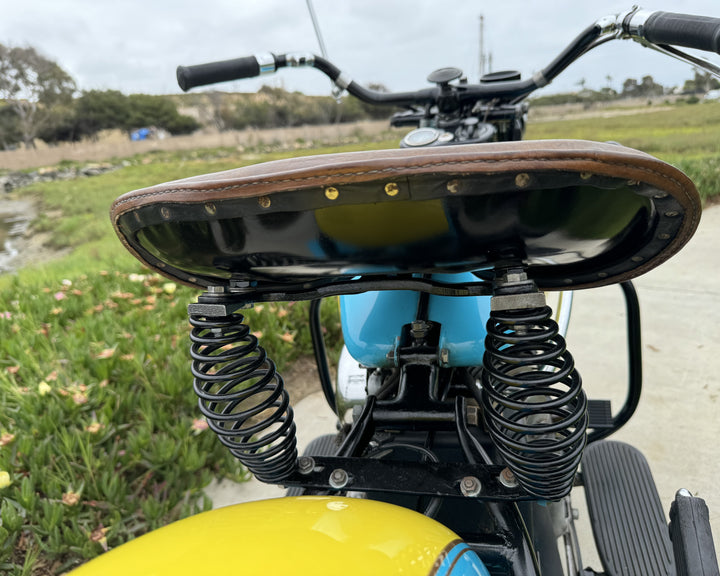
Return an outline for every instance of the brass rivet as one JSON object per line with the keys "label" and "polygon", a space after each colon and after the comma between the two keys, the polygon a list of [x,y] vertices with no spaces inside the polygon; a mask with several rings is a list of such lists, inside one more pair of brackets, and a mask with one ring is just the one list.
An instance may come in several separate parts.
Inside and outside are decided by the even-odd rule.
{"label": "brass rivet", "polygon": [[667,217],[675,217],[679,215],[679,212],[675,211],[669,211],[664,214]]}
{"label": "brass rivet", "polygon": [[205,206],[205,210],[208,214],[212,215],[216,214],[216,206],[212,203],[206,203]]}
{"label": "brass rivet", "polygon": [[140,216],[138,212],[135,212],[134,214],[134,218],[139,224],[141,221],[141,220]]}
{"label": "brass rivet", "polygon": [[166,266],[166,264],[162,262],[158,262],[157,266],[160,268],[165,268]]}
{"label": "brass rivet", "polygon": [[671,237],[670,234],[664,233],[662,233],[658,235],[658,238],[661,240],[666,240],[670,238]]}
{"label": "brass rivet", "polygon": [[334,200],[338,198],[339,194],[339,192],[337,188],[333,187],[329,187],[325,189],[325,194],[326,198],[330,200]]}
{"label": "brass rivet", "polygon": [[456,194],[459,190],[459,182],[457,179],[453,180],[452,180],[447,183],[447,190],[452,194]]}
{"label": "brass rivet", "polygon": [[262,196],[258,198],[258,202],[261,207],[264,208],[269,208],[271,205],[271,199],[267,196]]}
{"label": "brass rivet", "polygon": [[627,185],[630,186],[637,186],[641,183],[639,181],[635,180],[628,180]]}
{"label": "brass rivet", "polygon": [[530,178],[529,174],[525,173],[518,173],[515,178],[515,184],[520,188],[526,188],[530,183],[531,178]]}
{"label": "brass rivet", "polygon": [[641,262],[645,259],[641,256],[633,256],[632,258],[631,256],[631,261],[636,262]]}
{"label": "brass rivet", "polygon": [[596,275],[600,278],[606,278],[608,275],[608,273],[604,272],[600,272]]}
{"label": "brass rivet", "polygon": [[588,172],[583,172],[580,174],[580,178],[583,180],[588,180],[592,177],[592,173]]}
{"label": "brass rivet", "polygon": [[656,194],[652,197],[655,199],[662,199],[667,197],[668,195],[668,194],[664,192],[661,192]]}
{"label": "brass rivet", "polygon": [[168,208],[164,207],[163,206],[160,210],[160,213],[163,219],[169,219],[170,217],[170,212]]}
{"label": "brass rivet", "polygon": [[393,197],[397,195],[399,192],[399,188],[397,184],[397,183],[392,182],[385,184],[385,193],[389,196]]}

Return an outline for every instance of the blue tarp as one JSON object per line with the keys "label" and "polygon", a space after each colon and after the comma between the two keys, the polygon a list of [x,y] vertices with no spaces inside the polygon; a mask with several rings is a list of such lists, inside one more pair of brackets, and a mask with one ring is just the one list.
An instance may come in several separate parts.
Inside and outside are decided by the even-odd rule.
{"label": "blue tarp", "polygon": [[136,130],[131,133],[131,141],[138,141],[147,139],[150,135],[150,128],[141,128]]}

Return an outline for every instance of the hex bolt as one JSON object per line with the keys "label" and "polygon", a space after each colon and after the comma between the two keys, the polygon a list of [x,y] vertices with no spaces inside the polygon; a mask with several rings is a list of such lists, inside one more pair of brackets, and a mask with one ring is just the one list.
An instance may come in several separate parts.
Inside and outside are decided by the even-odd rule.
{"label": "hex bolt", "polygon": [[298,459],[297,463],[298,465],[298,470],[300,474],[307,475],[313,471],[315,467],[315,462],[313,458],[307,456],[303,456]]}
{"label": "hex bolt", "polygon": [[460,489],[462,494],[467,497],[474,497],[479,495],[481,491],[481,483],[476,477],[472,476],[466,476],[461,479],[460,485]]}
{"label": "hex bolt", "polygon": [[329,479],[329,483],[331,487],[338,490],[343,488],[347,485],[349,481],[349,477],[346,471],[338,468],[332,471]]}
{"label": "hex bolt", "polygon": [[514,474],[510,469],[506,467],[501,472],[498,479],[500,483],[504,486],[508,488],[517,488],[519,485],[517,479]]}

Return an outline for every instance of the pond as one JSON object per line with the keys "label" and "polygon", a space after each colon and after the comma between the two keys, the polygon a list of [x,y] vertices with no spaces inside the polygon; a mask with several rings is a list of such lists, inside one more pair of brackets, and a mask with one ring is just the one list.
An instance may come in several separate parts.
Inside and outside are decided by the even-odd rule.
{"label": "pond", "polygon": [[18,262],[25,244],[27,232],[34,215],[32,203],[24,201],[18,201],[0,200],[0,273],[11,271]]}

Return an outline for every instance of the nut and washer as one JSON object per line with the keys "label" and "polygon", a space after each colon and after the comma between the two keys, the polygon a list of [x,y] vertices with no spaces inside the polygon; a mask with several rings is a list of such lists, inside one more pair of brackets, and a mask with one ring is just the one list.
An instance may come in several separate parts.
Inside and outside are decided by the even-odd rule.
{"label": "nut and washer", "polygon": [[329,480],[329,484],[332,488],[337,489],[341,489],[345,487],[349,482],[349,477],[346,471],[342,469],[336,469],[332,471]]}
{"label": "nut and washer", "polygon": [[315,466],[315,462],[313,458],[307,456],[303,456],[298,459],[297,463],[298,465],[298,469],[299,473],[305,475],[310,474],[314,470]]}
{"label": "nut and washer", "polygon": [[474,497],[479,495],[481,491],[481,483],[476,477],[472,476],[466,476],[461,479],[460,485],[460,489],[462,494],[467,497]]}
{"label": "nut and washer", "polygon": [[508,488],[518,488],[519,484],[514,474],[510,469],[506,467],[501,472],[498,478],[500,483],[504,486]]}

